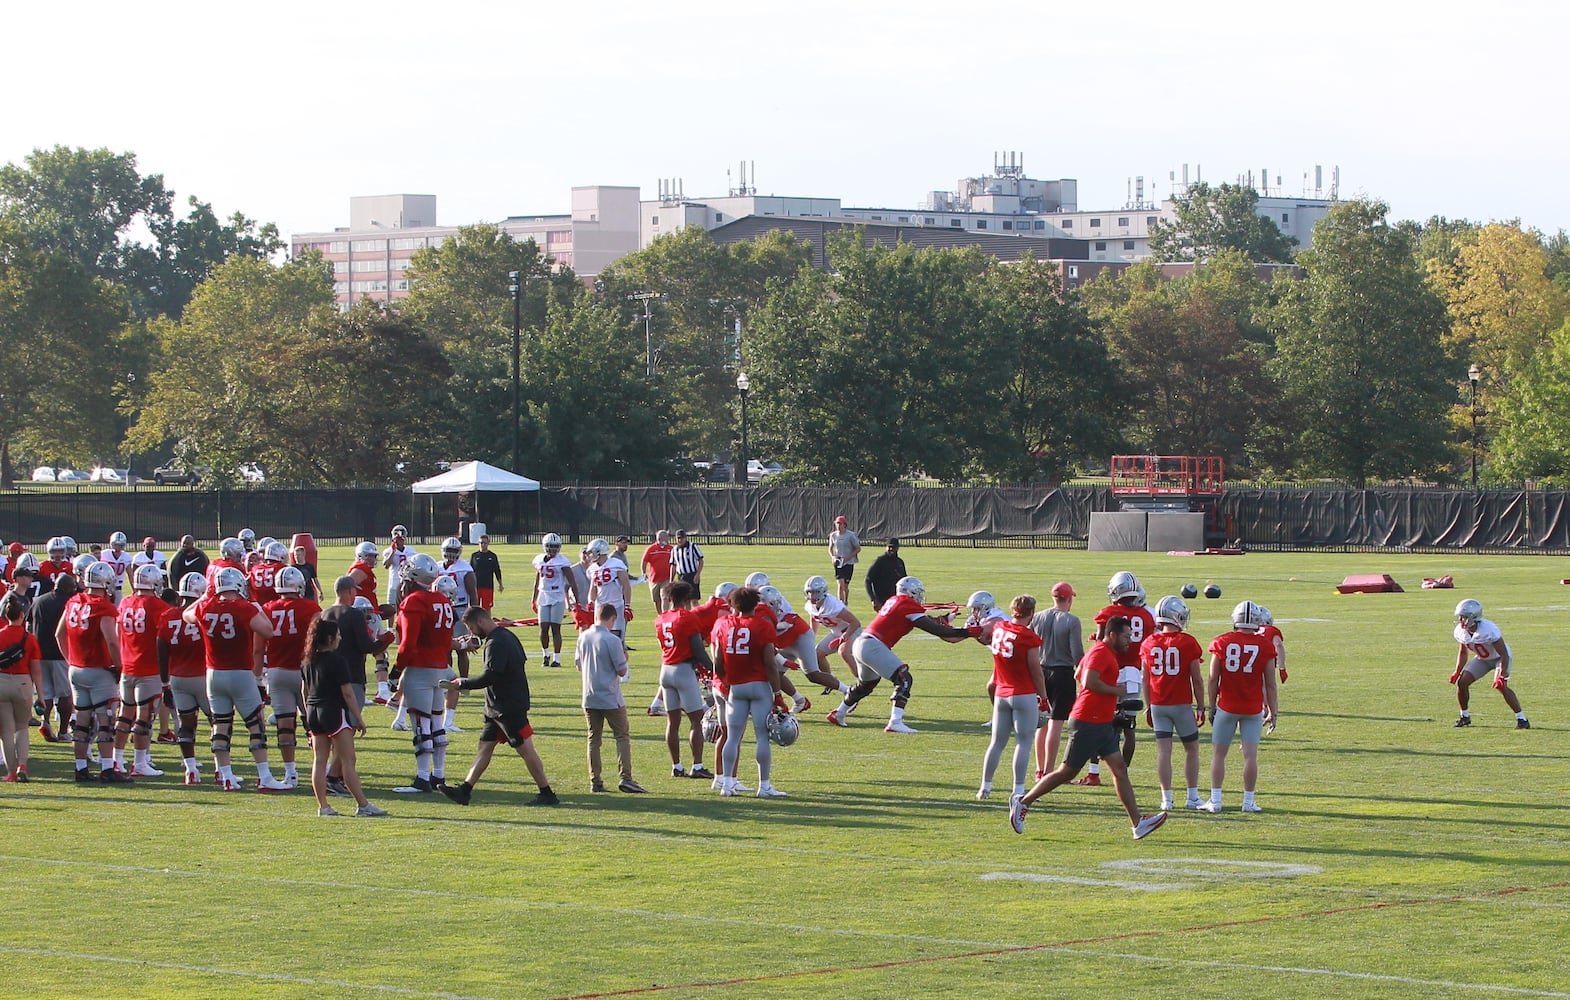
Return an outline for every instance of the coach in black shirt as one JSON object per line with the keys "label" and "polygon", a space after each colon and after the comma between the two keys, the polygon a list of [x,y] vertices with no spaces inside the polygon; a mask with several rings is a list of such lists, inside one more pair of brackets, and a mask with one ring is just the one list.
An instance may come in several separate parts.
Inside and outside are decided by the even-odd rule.
{"label": "coach in black shirt", "polygon": [[895,592],[895,587],[899,579],[907,575],[905,564],[898,554],[900,542],[898,538],[890,538],[885,553],[878,556],[866,573],[865,578],[865,588],[875,610],[879,609]]}
{"label": "coach in black shirt", "polygon": [[184,535],[181,540],[180,547],[170,558],[168,564],[168,580],[171,587],[178,588],[180,580],[187,574],[193,572],[205,574],[209,564],[209,557],[197,547],[192,535]]}

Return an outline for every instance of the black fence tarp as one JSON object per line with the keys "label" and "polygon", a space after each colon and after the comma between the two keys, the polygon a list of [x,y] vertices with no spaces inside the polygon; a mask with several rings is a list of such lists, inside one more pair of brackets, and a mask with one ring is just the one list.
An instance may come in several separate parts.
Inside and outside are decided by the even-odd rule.
{"label": "black fence tarp", "polygon": [[[643,539],[659,528],[683,528],[699,538],[820,544],[839,514],[867,541],[896,537],[932,544],[1076,547],[1086,544],[1091,512],[1120,509],[1117,500],[1106,487],[938,487],[846,488],[697,486],[689,484],[565,484],[549,484],[539,494],[484,496],[481,517],[493,535],[519,538],[557,530],[572,542],[624,533]],[[409,524],[417,536],[442,536],[458,530],[453,497],[417,497],[401,489],[344,489],[149,490],[93,486],[0,493],[0,538],[36,545],[52,534],[69,533],[84,542],[120,529],[136,540],[147,534],[166,542],[188,532],[207,542],[246,527],[281,538],[304,529],[325,542],[387,537],[393,523]],[[1216,509],[1226,538],[1255,549],[1408,549],[1570,552],[1570,492],[1393,489],[1228,489]]]}

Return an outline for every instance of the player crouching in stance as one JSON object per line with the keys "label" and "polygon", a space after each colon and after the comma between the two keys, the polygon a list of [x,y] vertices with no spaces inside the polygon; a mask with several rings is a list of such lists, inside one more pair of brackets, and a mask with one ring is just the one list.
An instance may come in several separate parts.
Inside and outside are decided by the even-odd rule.
{"label": "player crouching in stance", "polygon": [[754,726],[759,782],[756,795],[761,798],[784,798],[787,794],[771,785],[772,751],[768,735],[771,711],[786,712],[776,660],[774,616],[766,606],[760,610],[761,596],[757,589],[742,586],[729,595],[733,613],[718,620],[712,637],[717,651],[714,674],[728,685],[726,731],[722,752],[721,796],[732,797],[740,790],[736,777],[741,743],[749,718]]}
{"label": "player crouching in stance", "polygon": [[1184,631],[1190,617],[1190,609],[1180,597],[1169,595],[1158,602],[1155,613],[1158,631],[1144,641],[1141,648],[1142,678],[1147,701],[1146,718],[1156,741],[1157,773],[1161,791],[1162,811],[1173,809],[1172,778],[1172,741],[1175,734],[1183,747],[1187,793],[1186,808],[1198,809],[1199,726],[1205,719],[1205,682],[1201,666],[1203,652],[1196,639]]}
{"label": "player crouching in stance", "polygon": [[1010,734],[1014,735],[1013,776],[1013,795],[1022,795],[1025,791],[1035,733],[1047,695],[1041,660],[1042,641],[1029,626],[1037,605],[1034,596],[1020,595],[1011,602],[1012,619],[991,624],[990,644],[994,667],[991,686],[993,698],[992,737],[985,755],[982,782],[976,798],[984,800],[990,795],[993,777]]}
{"label": "player crouching in stance", "polygon": [[930,617],[922,603],[924,586],[919,579],[907,576],[897,581],[894,596],[884,603],[871,623],[854,641],[853,650],[859,681],[828,716],[829,723],[843,727],[848,727],[848,717],[865,697],[871,693],[882,679],[890,679],[896,687],[890,698],[894,706],[884,732],[910,734],[918,732],[904,722],[904,711],[911,693],[912,681],[910,670],[893,651],[894,645],[914,628],[956,643],[980,634],[979,627],[974,631],[950,626]]}
{"label": "player crouching in stance", "polygon": [[1244,786],[1243,813],[1262,812],[1254,800],[1258,766],[1258,748],[1265,724],[1274,730],[1278,713],[1274,641],[1260,632],[1265,620],[1261,608],[1249,600],[1237,604],[1232,613],[1234,630],[1214,638],[1209,648],[1211,656],[1207,693],[1212,729],[1211,796],[1197,808],[1204,813],[1222,812],[1222,790],[1226,759],[1234,734],[1238,734],[1244,752]]}
{"label": "player crouching in stance", "polygon": [[1009,820],[1015,833],[1023,833],[1028,808],[1035,800],[1071,780],[1091,758],[1099,756],[1113,776],[1117,794],[1131,821],[1134,840],[1142,839],[1166,822],[1167,812],[1141,816],[1119,744],[1119,730],[1113,721],[1122,689],[1117,682],[1120,667],[1119,660],[1126,654],[1131,640],[1129,619],[1115,615],[1104,624],[1103,635],[1096,640],[1078,667],[1079,692],[1070,714],[1071,735],[1063,763],[1038,781],[1028,792],[1011,796]]}
{"label": "player crouching in stance", "polygon": [[[703,682],[713,671],[713,664],[704,642],[704,633],[700,619],[690,608],[697,591],[686,581],[676,581],[668,586],[664,596],[672,607],[656,616],[655,629],[661,649],[662,664],[659,679],[664,705],[667,709],[665,737],[672,764],[672,776],[711,779],[715,775],[703,765],[704,740],[702,726],[705,705],[702,695]],[[680,725],[684,713],[689,723],[689,742],[692,764],[689,772],[681,764]]]}
{"label": "player crouching in stance", "polygon": [[1482,617],[1483,608],[1479,601],[1468,599],[1460,602],[1456,608],[1454,637],[1460,645],[1455,669],[1449,682],[1456,685],[1460,714],[1454,725],[1457,729],[1471,725],[1469,706],[1471,684],[1491,670],[1496,674],[1492,684],[1516,715],[1516,729],[1523,730],[1531,728],[1517,696],[1509,684],[1513,656],[1497,624]]}
{"label": "player crouching in stance", "polygon": [[561,804],[550,784],[542,761],[532,743],[533,730],[528,718],[531,700],[525,665],[526,655],[519,639],[509,631],[496,625],[490,611],[482,607],[472,607],[465,612],[464,623],[469,628],[471,649],[483,640],[482,671],[478,677],[445,679],[438,684],[442,689],[453,691],[485,689],[484,722],[475,759],[465,779],[456,786],[442,785],[442,793],[464,807],[470,803],[473,790],[489,766],[497,743],[503,739],[520,755],[539,790],[537,795],[524,804],[532,806],[553,806]]}
{"label": "player crouching in stance", "polygon": [[[826,694],[838,691],[842,696],[849,693],[850,687],[837,679],[829,668],[829,654],[837,651],[847,667],[854,671],[855,663],[851,651],[852,644],[862,628],[859,619],[835,596],[828,593],[828,583],[825,577],[814,575],[805,581],[803,590],[806,606],[814,627],[821,625],[827,629],[826,635],[814,644],[815,661],[802,660],[802,669],[809,680],[822,685]],[[781,654],[790,657],[790,650],[784,650]]]}

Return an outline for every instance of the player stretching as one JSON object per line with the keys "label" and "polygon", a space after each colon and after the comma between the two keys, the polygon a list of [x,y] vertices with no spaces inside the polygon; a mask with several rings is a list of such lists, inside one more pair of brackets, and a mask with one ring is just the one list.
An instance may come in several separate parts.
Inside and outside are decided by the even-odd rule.
{"label": "player stretching", "polygon": [[1497,624],[1482,617],[1483,608],[1479,601],[1468,599],[1460,602],[1456,608],[1454,637],[1460,645],[1455,670],[1450,677],[1450,682],[1456,685],[1460,714],[1454,725],[1457,729],[1471,725],[1469,706],[1471,684],[1491,670],[1495,673],[1492,685],[1516,714],[1516,730],[1530,729],[1530,724],[1514,691],[1509,684],[1513,656]]}
{"label": "player stretching", "polygon": [[829,713],[827,721],[837,726],[848,727],[848,716],[882,679],[890,679],[896,687],[891,699],[893,706],[885,732],[907,734],[919,732],[904,722],[904,711],[911,693],[912,677],[909,668],[893,651],[893,647],[913,629],[919,629],[950,642],[960,642],[980,633],[979,626],[974,632],[949,626],[930,617],[922,603],[924,586],[919,579],[908,576],[897,581],[895,595],[885,602],[871,623],[853,642],[853,651],[859,680],[836,709]]}

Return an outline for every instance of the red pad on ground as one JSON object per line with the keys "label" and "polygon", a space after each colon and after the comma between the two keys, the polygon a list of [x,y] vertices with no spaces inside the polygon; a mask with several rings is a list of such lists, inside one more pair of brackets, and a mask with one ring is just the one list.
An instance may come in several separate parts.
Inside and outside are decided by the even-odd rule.
{"label": "red pad on ground", "polygon": [[1362,575],[1351,575],[1344,578],[1343,583],[1337,586],[1338,593],[1375,593],[1404,592],[1403,588],[1388,574],[1366,574]]}

